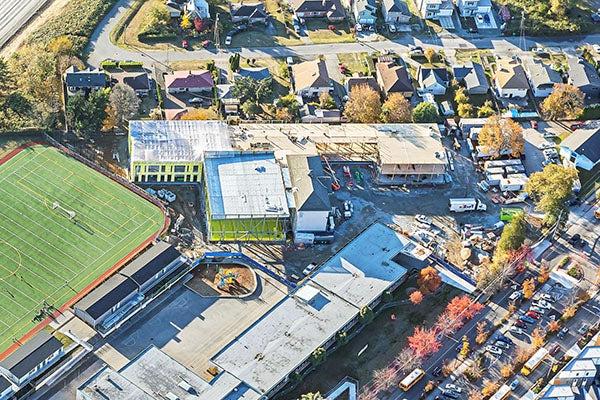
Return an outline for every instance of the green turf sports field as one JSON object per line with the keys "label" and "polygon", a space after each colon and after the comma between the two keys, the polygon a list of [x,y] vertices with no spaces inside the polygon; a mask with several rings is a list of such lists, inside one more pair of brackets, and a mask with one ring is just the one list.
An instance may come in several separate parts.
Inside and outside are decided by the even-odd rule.
{"label": "green turf sports field", "polygon": [[52,147],[38,145],[26,148],[0,166],[0,353],[38,324],[33,320],[45,303],[59,308],[149,238],[160,232],[164,222],[164,216],[161,209],[105,176]]}

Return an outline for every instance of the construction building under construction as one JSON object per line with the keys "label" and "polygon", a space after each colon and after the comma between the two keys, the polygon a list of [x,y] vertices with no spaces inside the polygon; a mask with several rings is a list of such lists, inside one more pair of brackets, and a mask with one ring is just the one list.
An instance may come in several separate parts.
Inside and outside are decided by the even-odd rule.
{"label": "construction building under construction", "polygon": [[252,152],[223,151],[205,153],[204,160],[205,204],[209,241],[284,241],[289,225],[290,212],[281,168],[277,162],[273,152],[265,151]]}
{"label": "construction building under construction", "polygon": [[277,158],[282,159],[291,154],[318,155],[326,157],[331,163],[342,162],[369,163],[377,166],[377,183],[384,185],[405,184],[434,184],[447,182],[446,171],[448,160],[437,124],[347,124],[337,125],[315,124],[241,124],[231,127],[234,147],[245,150],[273,150]]}

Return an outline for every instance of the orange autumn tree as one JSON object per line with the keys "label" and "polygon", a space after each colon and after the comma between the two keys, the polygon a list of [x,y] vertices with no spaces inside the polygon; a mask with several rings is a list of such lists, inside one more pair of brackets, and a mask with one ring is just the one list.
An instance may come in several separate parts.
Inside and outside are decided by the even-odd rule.
{"label": "orange autumn tree", "polygon": [[412,303],[416,305],[421,303],[424,297],[422,292],[418,290],[416,290],[410,294],[409,299],[411,302]]}
{"label": "orange autumn tree", "polygon": [[428,266],[420,271],[418,279],[418,283],[420,291],[424,294],[428,294],[436,291],[440,286],[442,281],[437,270],[430,266]]}
{"label": "orange autumn tree", "polygon": [[441,347],[441,343],[437,338],[436,332],[431,329],[427,329],[423,327],[417,326],[414,330],[413,335],[408,337],[408,343],[410,348],[414,351],[416,356],[423,358],[438,351]]}

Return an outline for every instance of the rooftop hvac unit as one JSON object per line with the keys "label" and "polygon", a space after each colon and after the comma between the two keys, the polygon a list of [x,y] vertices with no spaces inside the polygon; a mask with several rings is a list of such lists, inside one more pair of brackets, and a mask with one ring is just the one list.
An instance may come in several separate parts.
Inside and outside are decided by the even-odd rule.
{"label": "rooftop hvac unit", "polygon": [[169,400],[180,400],[178,396],[171,392],[169,392],[164,396]]}

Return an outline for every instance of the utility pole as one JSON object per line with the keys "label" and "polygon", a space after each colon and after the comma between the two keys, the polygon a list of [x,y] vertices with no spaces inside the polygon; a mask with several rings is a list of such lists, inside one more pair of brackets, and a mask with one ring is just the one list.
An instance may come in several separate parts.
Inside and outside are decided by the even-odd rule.
{"label": "utility pole", "polygon": [[527,51],[526,45],[525,26],[525,12],[523,11],[521,12],[520,31],[520,35],[519,46],[523,51]]}
{"label": "utility pole", "polygon": [[216,16],[214,27],[214,42],[217,49],[220,49],[220,43],[219,24],[219,13],[217,13]]}

